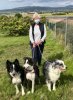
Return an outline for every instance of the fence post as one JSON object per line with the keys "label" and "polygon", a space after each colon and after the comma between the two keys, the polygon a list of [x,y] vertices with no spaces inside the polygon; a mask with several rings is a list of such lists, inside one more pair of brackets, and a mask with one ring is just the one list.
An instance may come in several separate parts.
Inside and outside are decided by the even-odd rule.
{"label": "fence post", "polygon": [[67,34],[68,22],[68,18],[66,16],[66,23],[65,34],[65,47],[67,44]]}
{"label": "fence post", "polygon": [[56,30],[57,26],[56,28],[56,22],[55,25],[55,39],[56,37]]}

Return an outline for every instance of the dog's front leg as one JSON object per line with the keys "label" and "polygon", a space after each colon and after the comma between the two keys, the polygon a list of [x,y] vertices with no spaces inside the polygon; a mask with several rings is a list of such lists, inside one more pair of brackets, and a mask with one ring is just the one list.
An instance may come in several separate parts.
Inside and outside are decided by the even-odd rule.
{"label": "dog's front leg", "polygon": [[53,82],[53,88],[54,92],[56,89],[55,84],[56,86],[56,82]]}
{"label": "dog's front leg", "polygon": [[49,92],[50,90],[51,92],[51,81],[50,83],[47,79],[46,82]]}
{"label": "dog's front leg", "polygon": [[34,91],[35,79],[32,79],[32,88],[31,92],[34,93]]}
{"label": "dog's front leg", "polygon": [[22,96],[25,95],[24,88],[24,87],[21,83],[22,95]]}
{"label": "dog's front leg", "polygon": [[19,90],[17,85],[15,85],[16,91],[16,96],[19,92]]}

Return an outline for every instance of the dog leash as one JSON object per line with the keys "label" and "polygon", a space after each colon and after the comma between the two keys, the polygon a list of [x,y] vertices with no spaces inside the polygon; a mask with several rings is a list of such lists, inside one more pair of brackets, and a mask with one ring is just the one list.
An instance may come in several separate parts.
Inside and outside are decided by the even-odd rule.
{"label": "dog leash", "polygon": [[[46,59],[43,55],[40,49],[39,45],[38,44],[39,51],[41,55],[43,60],[46,61]],[[32,55],[32,58],[34,58],[35,52],[35,48],[32,48],[33,52],[34,51]],[[33,49],[34,49],[34,50],[33,51]]]}
{"label": "dog leash", "polygon": [[[34,59],[35,52],[35,48],[32,48],[33,53],[32,51],[33,55],[32,53],[32,58]],[[34,50],[33,51],[33,49],[34,49]]]}
{"label": "dog leash", "polygon": [[38,46],[39,50],[41,55],[44,61],[45,60],[46,62],[46,59],[43,55],[40,49],[39,44]]}
{"label": "dog leash", "polygon": [[[43,55],[41,51],[39,46],[38,46],[40,54],[41,54],[43,60],[46,61],[46,59]],[[35,54],[35,48],[32,48],[33,52],[32,57],[33,59]],[[33,50],[33,49],[34,49],[34,50]]]}

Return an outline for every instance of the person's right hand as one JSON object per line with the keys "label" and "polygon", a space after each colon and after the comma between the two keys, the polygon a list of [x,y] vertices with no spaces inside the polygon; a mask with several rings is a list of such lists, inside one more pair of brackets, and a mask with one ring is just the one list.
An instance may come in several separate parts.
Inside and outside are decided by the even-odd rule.
{"label": "person's right hand", "polygon": [[33,46],[34,49],[36,45],[34,41]]}
{"label": "person's right hand", "polygon": [[42,45],[42,41],[40,40],[36,42],[36,44],[38,47],[41,43]]}

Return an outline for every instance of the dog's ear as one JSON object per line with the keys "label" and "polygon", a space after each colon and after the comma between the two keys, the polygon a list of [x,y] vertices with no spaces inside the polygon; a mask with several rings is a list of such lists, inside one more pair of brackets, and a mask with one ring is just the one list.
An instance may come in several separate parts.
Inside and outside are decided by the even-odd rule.
{"label": "dog's ear", "polygon": [[37,62],[33,62],[35,61],[31,58],[29,58],[30,63],[33,64],[34,63],[35,64]]}
{"label": "dog's ear", "polygon": [[10,66],[11,63],[8,59],[6,62],[6,67]]}
{"label": "dog's ear", "polygon": [[6,62],[7,65],[11,63],[8,59]]}
{"label": "dog's ear", "polygon": [[19,63],[18,59],[15,59],[14,63],[17,65],[19,65]]}
{"label": "dog's ear", "polygon": [[58,59],[55,60],[55,65],[59,65]]}
{"label": "dog's ear", "polygon": [[26,60],[28,58],[25,57],[22,59]]}

